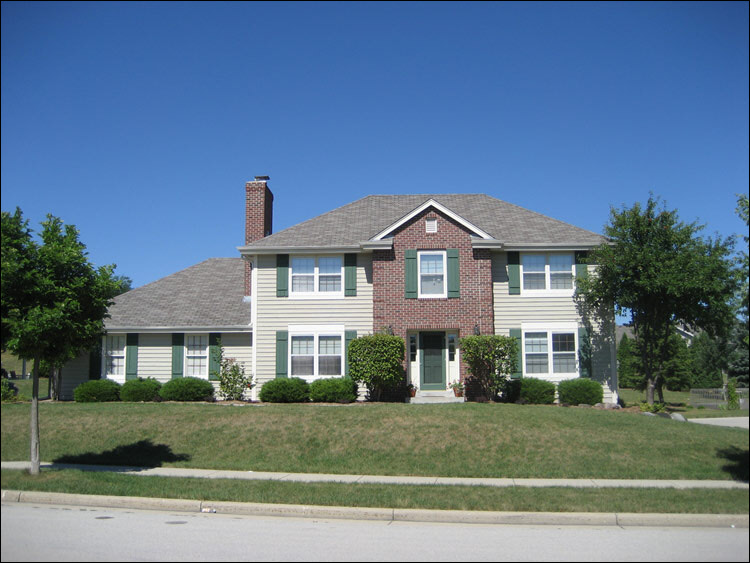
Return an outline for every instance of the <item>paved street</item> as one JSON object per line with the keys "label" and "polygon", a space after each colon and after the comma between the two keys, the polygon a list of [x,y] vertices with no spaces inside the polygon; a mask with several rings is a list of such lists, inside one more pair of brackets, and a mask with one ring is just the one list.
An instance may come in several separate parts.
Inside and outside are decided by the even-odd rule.
{"label": "paved street", "polygon": [[691,561],[749,561],[747,529],[717,528],[678,528],[559,526],[520,526],[387,522],[237,516],[28,504],[2,504],[2,561],[271,561],[285,560],[328,561],[423,560],[438,561],[649,561],[668,560]]}

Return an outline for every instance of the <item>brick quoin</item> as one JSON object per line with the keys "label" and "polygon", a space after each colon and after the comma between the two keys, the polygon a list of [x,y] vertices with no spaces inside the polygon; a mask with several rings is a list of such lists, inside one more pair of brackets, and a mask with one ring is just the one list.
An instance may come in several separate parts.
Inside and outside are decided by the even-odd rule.
{"label": "brick quoin", "polygon": [[[494,317],[491,262],[491,253],[488,249],[472,250],[470,231],[449,217],[433,209],[427,209],[394,232],[393,250],[377,250],[373,252],[373,281],[374,329],[378,330],[390,328],[408,344],[407,330],[457,330],[460,338],[473,334],[475,325],[479,325],[481,334],[494,334]],[[410,249],[423,250],[459,249],[460,297],[451,299],[405,299],[405,251]],[[425,218],[437,218],[437,233],[426,233]],[[466,365],[462,360],[460,370],[462,381],[467,376]]]}
{"label": "brick quoin", "polygon": [[[255,181],[247,182],[245,187],[246,191],[245,241],[246,246],[272,233],[273,195],[267,185],[267,180],[256,177]],[[252,268],[250,262],[246,260],[244,279],[246,296],[251,295]]]}

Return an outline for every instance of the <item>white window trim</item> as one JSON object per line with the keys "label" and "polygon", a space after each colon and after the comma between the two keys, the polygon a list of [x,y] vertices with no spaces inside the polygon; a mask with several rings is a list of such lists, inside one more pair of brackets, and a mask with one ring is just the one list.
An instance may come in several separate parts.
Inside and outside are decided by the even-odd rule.
{"label": "white window trim", "polygon": [[[525,252],[520,254],[520,286],[521,294],[538,295],[572,296],[576,290],[575,281],[575,257],[574,253],[568,252]],[[545,289],[524,289],[524,279],[523,256],[545,256]],[[551,289],[551,282],[550,259],[552,255],[563,255],[572,257],[571,273],[572,279],[572,287],[568,289]]]}
{"label": "white window trim", "polygon": [[[443,250],[422,250],[417,252],[417,273],[418,295],[418,299],[446,299],[447,297],[448,270],[447,265],[447,251]],[[440,294],[422,294],[422,286],[421,257],[424,255],[439,255],[442,257],[443,265],[443,292]]]}
{"label": "white window trim", "polygon": [[[127,358],[127,335],[124,333],[111,333],[105,335],[102,340],[101,373],[103,378],[110,379],[114,381],[120,381],[124,382],[126,380]],[[122,358],[123,358],[123,374],[112,374],[107,371],[108,364],[107,357],[107,339],[110,337],[122,337],[124,342]]]}
{"label": "white window trim", "polygon": [[[344,299],[345,282],[344,255],[339,254],[327,255],[290,255],[289,262],[289,276],[288,280],[289,294],[289,299],[317,299],[321,300],[336,299]],[[341,289],[337,292],[323,292],[319,291],[319,258],[339,258],[341,262],[340,277],[341,281],[340,285]],[[293,260],[296,258],[302,258],[313,259],[315,263],[313,277],[314,275],[314,291],[310,292],[295,292],[293,289]]]}
{"label": "white window trim", "polygon": [[[521,352],[522,360],[522,369],[523,377],[528,377],[544,379],[557,382],[569,379],[580,377],[578,327],[578,323],[522,323],[522,330]],[[532,333],[535,332],[547,332],[547,338],[548,373],[527,373],[526,360],[526,333]],[[561,333],[570,334],[574,334],[576,371],[565,373],[554,373],[553,368],[553,360],[552,335]]]}
{"label": "white window trim", "polygon": [[[304,380],[309,383],[319,379],[337,378],[344,377],[346,369],[345,365],[346,353],[345,327],[342,325],[288,325],[288,356],[287,360],[288,372],[288,377],[297,377]],[[327,336],[340,337],[341,347],[341,374],[337,375],[319,375],[319,338]],[[292,375],[292,338],[301,336],[312,336],[314,356],[313,365],[313,375]]]}
{"label": "white window trim", "polygon": [[[184,373],[186,377],[196,377],[208,380],[209,378],[210,354],[210,350],[209,337],[208,333],[197,333],[193,334],[185,334],[184,351],[184,357],[183,361],[184,369]],[[205,350],[206,364],[205,372],[198,375],[193,374],[191,375],[187,375],[188,363],[188,338],[191,337],[198,337],[205,336],[206,340],[206,346]],[[197,355],[189,357],[198,357]]]}

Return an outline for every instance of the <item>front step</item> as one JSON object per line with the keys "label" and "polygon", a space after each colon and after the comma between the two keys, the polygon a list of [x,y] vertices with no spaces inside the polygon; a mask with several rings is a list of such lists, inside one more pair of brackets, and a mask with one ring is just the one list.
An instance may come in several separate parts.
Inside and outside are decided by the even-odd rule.
{"label": "front step", "polygon": [[417,392],[415,397],[410,397],[409,402],[413,404],[437,404],[462,403],[465,401],[465,397],[456,397],[452,390],[440,391],[423,391],[421,390]]}

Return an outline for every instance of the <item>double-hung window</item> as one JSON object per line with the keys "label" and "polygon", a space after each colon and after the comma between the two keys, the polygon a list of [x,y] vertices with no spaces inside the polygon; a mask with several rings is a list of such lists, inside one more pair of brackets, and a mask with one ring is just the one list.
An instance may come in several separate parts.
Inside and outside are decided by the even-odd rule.
{"label": "double-hung window", "polygon": [[311,296],[324,297],[343,297],[342,280],[342,266],[343,261],[341,256],[317,256],[291,257],[290,275],[291,279],[291,295],[299,297]]}
{"label": "double-hung window", "polygon": [[291,334],[290,358],[291,376],[307,379],[314,379],[322,377],[342,376],[343,372],[344,361],[343,352],[343,334],[315,333],[309,334]]}
{"label": "double-hung window", "polygon": [[188,376],[208,379],[208,335],[196,335],[186,334],[185,359],[185,375]]}
{"label": "double-hung window", "polygon": [[126,335],[106,335],[104,360],[105,362],[105,377],[116,379],[125,377]]}
{"label": "double-hung window", "polygon": [[443,298],[447,297],[446,284],[446,251],[420,251],[418,254],[418,268],[419,298]]}
{"label": "double-hung window", "polygon": [[574,257],[572,253],[536,253],[534,254],[523,254],[521,258],[522,270],[522,287],[524,292],[545,291],[554,291],[571,292],[573,288],[574,270]]}
{"label": "double-hung window", "polygon": [[524,331],[523,339],[524,367],[524,374],[531,376],[564,376],[568,374],[577,374],[576,347],[576,334],[574,330],[562,328],[561,329],[549,330],[537,329]]}

